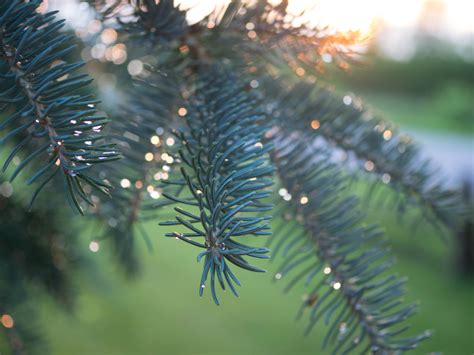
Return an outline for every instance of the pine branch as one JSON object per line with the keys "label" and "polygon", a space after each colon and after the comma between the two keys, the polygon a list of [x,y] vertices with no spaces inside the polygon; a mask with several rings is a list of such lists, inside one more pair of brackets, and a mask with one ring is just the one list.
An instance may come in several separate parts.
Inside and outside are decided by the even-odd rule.
{"label": "pine branch", "polygon": [[84,184],[90,185],[106,195],[111,186],[90,173],[91,168],[98,164],[118,159],[119,155],[111,144],[105,143],[100,131],[109,120],[98,113],[95,107],[98,102],[90,96],[81,95],[78,90],[89,84],[91,80],[85,74],[75,74],[83,64],[79,63],[68,64],[64,58],[73,51],[74,46],[70,45],[71,37],[59,31],[64,25],[64,20],[56,20],[55,13],[39,14],[37,10],[42,1],[36,0],[28,2],[16,0],[0,4],[0,74],[3,90],[0,94],[0,112],[13,112],[0,125],[0,130],[8,130],[0,141],[1,145],[13,139],[18,141],[2,167],[4,173],[14,157],[22,151],[27,151],[27,155],[11,174],[12,181],[25,167],[37,162],[40,167],[28,180],[28,185],[38,181],[39,185],[34,194],[33,200],[37,197],[38,193],[61,171],[68,198],[72,206],[82,213],[81,201],[92,204],[84,189]]}
{"label": "pine branch", "polygon": [[90,2],[99,12],[105,18],[115,18],[120,26],[119,31],[133,40],[138,40],[139,43],[145,43],[152,46],[158,44],[166,44],[184,35],[188,30],[188,26],[186,20],[186,12],[181,10],[175,6],[173,0],[143,0],[108,1],[98,0],[91,0]]}
{"label": "pine branch", "polygon": [[[271,206],[260,201],[269,196],[269,191],[264,189],[273,183],[269,177],[273,169],[268,163],[266,154],[272,145],[263,147],[261,143],[266,127],[265,121],[266,117],[258,108],[256,100],[247,92],[233,75],[216,67],[205,68],[200,71],[196,83],[197,87],[185,118],[187,128],[177,135],[182,144],[179,154],[181,158],[181,179],[172,182],[185,188],[190,195],[180,197],[164,194],[170,200],[188,208],[175,207],[176,221],[162,223],[162,225],[178,225],[186,228],[187,232],[175,232],[166,234],[205,250],[198,255],[198,261],[204,258],[204,266],[200,284],[200,295],[202,295],[208,276],[214,303],[219,304],[214,283],[218,282],[223,290],[227,285],[236,296],[235,284],[241,285],[228,265],[233,264],[248,271],[263,272],[264,270],[248,263],[243,257],[267,258],[268,249],[255,247],[237,242],[238,237],[249,235],[259,236],[268,235],[269,226],[265,223],[270,217],[260,217],[255,215],[269,210]],[[204,243],[195,240],[200,238],[204,238]]]}
{"label": "pine branch", "polygon": [[184,48],[201,52],[201,56],[216,58],[227,58],[238,63],[253,61],[258,61],[261,66],[270,65],[277,69],[288,65],[292,71],[304,68],[308,73],[319,74],[323,69],[325,62],[332,62],[343,68],[347,68],[349,63],[354,61],[354,55],[363,40],[358,32],[335,33],[327,28],[305,23],[295,26],[298,16],[287,14],[288,1],[284,1],[275,6],[264,1],[250,2],[236,1],[218,5],[198,23],[189,26],[186,21],[186,12],[180,10],[172,5],[173,1],[131,0],[106,2],[102,0],[89,0],[104,18],[116,20],[122,33],[128,37],[125,41],[135,45],[145,43],[151,47],[158,44],[169,45],[173,41]]}
{"label": "pine branch", "polygon": [[[288,89],[276,89],[279,93],[274,92],[277,86],[273,80],[266,88],[278,98],[277,109],[281,126],[288,131],[298,132],[300,139],[312,141],[323,138],[332,146],[342,150],[358,162],[359,171],[378,175],[378,179],[395,190],[399,197],[399,209],[403,210],[407,205],[413,205],[419,208],[427,220],[435,224],[439,222],[450,228],[456,229],[464,214],[464,205],[458,191],[449,190],[443,183],[442,178],[429,160],[423,157],[417,146],[410,137],[400,132],[391,124],[375,116],[360,106],[358,100],[349,96],[342,97],[325,88],[318,87],[307,83],[299,83]],[[406,196],[405,200],[399,196]]]}
{"label": "pine branch", "polygon": [[[278,240],[275,252],[282,249],[285,260],[275,278],[279,279],[293,271],[293,276],[286,290],[303,280],[306,286],[312,285],[312,290],[300,309],[299,316],[307,311],[309,315],[308,333],[319,320],[328,326],[322,346],[332,345],[332,353],[370,352],[383,354],[413,349],[424,339],[429,336],[429,332],[416,336],[400,337],[408,328],[404,321],[416,311],[415,305],[403,305],[403,281],[388,272],[394,261],[389,256],[381,233],[376,226],[364,226],[361,222],[363,217],[357,199],[353,197],[340,197],[347,191],[346,179],[336,164],[331,163],[330,154],[316,146],[309,149],[307,144],[295,141],[295,136],[278,142],[278,148],[272,158],[284,187],[280,192],[284,200],[290,201],[294,213],[289,212],[288,202],[282,208],[290,230],[277,232],[274,238]],[[304,232],[297,232],[300,222]]]}
{"label": "pine branch", "polygon": [[201,28],[209,28],[210,30],[202,31],[200,42],[211,55],[218,57],[225,57],[238,63],[245,62],[250,69],[256,65],[261,70],[281,70],[288,67],[292,71],[299,70],[314,75],[319,75],[327,63],[331,62],[342,68],[347,68],[350,62],[354,62],[358,47],[364,40],[358,32],[335,33],[329,29],[306,22],[301,22],[301,14],[293,15],[287,12],[288,2],[284,1],[274,6],[265,1],[248,2],[236,1],[230,4],[220,20],[214,19],[217,15],[206,17],[201,23]]}

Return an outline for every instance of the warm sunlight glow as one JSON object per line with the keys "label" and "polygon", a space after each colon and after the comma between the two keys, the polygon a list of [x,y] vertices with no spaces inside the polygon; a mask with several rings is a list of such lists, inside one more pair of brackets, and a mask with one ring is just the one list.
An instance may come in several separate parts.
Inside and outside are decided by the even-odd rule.
{"label": "warm sunlight glow", "polygon": [[375,19],[375,15],[373,9],[372,3],[378,4],[376,0],[360,0],[356,1],[340,0],[323,1],[307,0],[294,0],[289,2],[289,7],[288,11],[292,14],[296,15],[306,10],[302,17],[303,21],[307,21],[315,25],[324,26],[328,25],[331,29],[342,32],[353,31],[358,31],[362,33],[369,33]]}
{"label": "warm sunlight glow", "polygon": [[[379,26],[395,29],[407,29],[422,26],[426,19],[433,20],[435,27],[446,34],[473,32],[473,28],[471,24],[471,15],[474,10],[474,2],[463,0],[400,0],[396,1],[364,0],[289,0],[289,12],[294,15],[301,15],[298,20],[321,26],[328,26],[333,30],[342,32],[357,31],[362,35],[370,35]],[[230,0],[174,0],[181,8],[191,10],[188,14],[188,21],[194,23],[214,9],[222,10]],[[269,2],[275,5],[281,2],[281,0],[270,0]],[[437,11],[441,18],[437,20],[433,18]]]}
{"label": "warm sunlight glow", "polygon": [[[295,15],[306,12],[302,15],[302,19],[316,25],[327,26],[334,30],[343,32],[352,31],[358,31],[362,34],[369,34],[377,24],[392,28],[408,28],[417,26],[428,20],[435,20],[440,29],[449,32],[472,32],[471,16],[474,5],[468,1],[462,0],[402,0],[394,1],[366,0],[289,0],[289,12]],[[440,16],[437,22],[432,16]]]}
{"label": "warm sunlight glow", "polygon": [[[442,15],[440,21],[436,21],[436,25],[444,32],[457,33],[473,33],[474,29],[472,25],[472,14],[474,10],[474,0],[393,0],[389,1],[369,0],[289,0],[290,11],[295,14],[307,9],[305,19],[315,24],[328,25],[335,30],[344,31],[355,30],[366,32],[371,29],[372,24],[379,22],[393,28],[406,28],[414,26],[426,17],[432,17],[436,11]],[[50,0],[44,2],[44,10],[60,9],[62,14],[74,28],[81,22],[92,23],[92,13],[86,3],[75,0]],[[205,15],[215,10],[219,16],[231,0],[174,0],[174,3],[184,10],[189,10],[187,15],[189,23],[195,23],[202,19]],[[269,0],[269,3],[278,4],[282,0]],[[77,16],[79,9],[82,16]]]}
{"label": "warm sunlight glow", "polygon": [[3,314],[0,319],[0,323],[6,328],[13,328],[14,324],[14,320],[13,319],[10,315],[6,314]]}
{"label": "warm sunlight glow", "polygon": [[[467,58],[472,58],[472,37],[474,30],[472,23],[472,15],[474,11],[474,0],[393,0],[389,1],[369,0],[288,0],[290,14],[294,15],[293,25],[305,23],[344,33],[355,31],[358,35],[358,39],[363,40],[361,44],[369,44],[368,39],[373,40],[383,55],[397,60],[409,60],[416,52],[417,46],[416,39],[418,34],[423,33],[446,42],[454,44],[458,52]],[[116,37],[115,30],[103,28],[101,23],[95,19],[94,10],[85,1],[75,0],[49,0],[44,2],[44,10],[59,10],[69,25],[76,29],[76,33],[82,38],[81,33],[85,36],[101,33],[102,41],[94,45],[84,56],[98,59],[104,57],[116,64],[121,64],[127,62],[127,52],[122,43],[115,43]],[[213,28],[218,23],[231,0],[174,0],[174,4],[187,11],[188,24],[193,24],[203,19],[206,15],[211,14],[208,20],[208,27]],[[246,23],[249,39],[257,40],[259,35],[254,23]],[[141,63],[134,61],[129,68],[133,72],[141,72]],[[275,6],[283,0],[242,0],[247,3],[268,1]],[[295,69],[297,75],[304,75],[304,68]],[[183,46],[181,50],[185,53],[189,48]],[[107,49],[105,43],[111,43]],[[363,52],[363,48],[356,49]]]}

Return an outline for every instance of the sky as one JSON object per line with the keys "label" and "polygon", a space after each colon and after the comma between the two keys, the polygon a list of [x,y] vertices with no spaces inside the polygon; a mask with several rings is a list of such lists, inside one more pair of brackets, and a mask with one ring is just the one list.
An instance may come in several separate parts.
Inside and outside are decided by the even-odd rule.
{"label": "sky", "polygon": [[[451,43],[460,48],[460,51],[472,57],[472,48],[474,33],[474,27],[472,19],[474,12],[474,0],[289,0],[290,6],[289,11],[296,15],[306,8],[307,11],[301,16],[301,20],[320,25],[327,25],[335,30],[342,31],[359,31],[365,34],[372,34],[383,52],[387,55],[401,60],[409,59],[415,50],[414,43],[414,34],[421,30],[431,35]],[[87,7],[78,0],[49,0],[50,8],[57,8],[61,10],[63,16],[74,24],[90,19],[86,12]],[[190,9],[187,20],[194,23],[216,6],[228,4],[229,0],[175,0],[175,3],[184,8]],[[85,16],[78,16],[78,10],[83,12]],[[282,0],[268,0],[276,4]]]}
{"label": "sky", "polygon": [[299,10],[313,7],[310,17],[341,30],[367,30],[373,22],[379,21],[389,27],[398,28],[408,28],[416,26],[423,17],[433,16],[432,20],[442,20],[436,24],[440,30],[456,34],[467,32],[473,32],[472,15],[474,8],[474,1],[469,0],[348,0],[290,0],[290,7]]}

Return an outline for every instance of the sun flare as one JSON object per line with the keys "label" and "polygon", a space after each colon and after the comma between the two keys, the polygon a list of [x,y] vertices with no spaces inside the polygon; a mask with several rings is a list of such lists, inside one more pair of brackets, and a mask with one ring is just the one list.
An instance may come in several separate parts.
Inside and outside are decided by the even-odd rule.
{"label": "sun flare", "polygon": [[[316,25],[325,26],[341,32],[358,31],[364,34],[371,32],[376,24],[381,24],[393,28],[409,28],[422,24],[427,21],[431,21],[441,30],[449,32],[473,32],[470,15],[474,9],[474,2],[459,0],[405,0],[391,1],[369,0],[289,0],[289,12],[295,14],[302,14],[302,19]],[[277,3],[281,0],[275,0],[271,3]]]}
{"label": "sun flare", "polygon": [[[328,26],[334,30],[342,32],[357,31],[364,34],[370,32],[376,23],[382,23],[392,27],[409,27],[417,23],[422,15],[423,9],[431,7],[443,8],[448,18],[448,27],[468,29],[470,22],[469,11],[463,13],[463,0],[405,0],[391,1],[369,0],[289,0],[289,13],[300,16],[301,20],[317,25]],[[176,4],[191,10],[190,17],[191,22],[195,22],[202,18],[203,14],[208,13],[216,6],[226,6],[230,0],[175,0]],[[274,5],[280,4],[281,0],[267,0]]]}

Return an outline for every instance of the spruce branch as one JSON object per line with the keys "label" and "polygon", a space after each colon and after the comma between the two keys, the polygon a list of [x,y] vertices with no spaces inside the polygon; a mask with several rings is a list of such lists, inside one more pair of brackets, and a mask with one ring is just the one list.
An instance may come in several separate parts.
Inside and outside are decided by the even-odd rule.
{"label": "spruce branch", "polygon": [[40,168],[27,180],[28,185],[38,181],[39,185],[34,194],[33,201],[45,185],[50,182],[57,173],[61,171],[68,198],[72,206],[82,213],[81,201],[93,204],[83,189],[85,185],[90,185],[105,194],[109,193],[110,185],[94,176],[90,171],[93,166],[118,159],[119,155],[112,144],[105,142],[100,132],[109,119],[97,112],[96,106],[98,101],[88,95],[81,95],[78,90],[89,84],[91,80],[84,74],[75,74],[83,63],[67,63],[65,58],[75,47],[70,45],[71,37],[60,32],[65,21],[56,19],[55,13],[40,14],[36,11],[42,1],[36,0],[28,2],[15,0],[0,4],[0,74],[3,90],[0,94],[1,112],[15,111],[1,121],[0,130],[8,130],[1,139],[0,144],[4,144],[14,138],[18,141],[3,165],[3,173],[7,169],[14,157],[21,151],[27,150],[27,155],[11,174],[11,181],[27,166],[38,160]]}
{"label": "spruce branch", "polygon": [[173,41],[184,47],[192,47],[212,57],[223,57],[238,63],[249,62],[249,58],[259,62],[259,65],[270,65],[276,68],[289,65],[291,71],[300,67],[313,74],[320,74],[326,62],[332,62],[344,69],[354,60],[360,45],[365,39],[357,32],[334,32],[327,28],[306,22],[295,25],[301,14],[292,15],[287,12],[288,2],[284,1],[277,5],[273,5],[265,1],[250,2],[237,0],[224,4],[217,5],[197,23],[189,25],[186,20],[186,12],[174,6],[172,0],[131,0],[107,2],[103,0],[90,0],[102,17],[115,19],[121,32],[128,37],[130,44],[148,44],[152,47],[157,44],[168,45]]}
{"label": "spruce branch", "polygon": [[[322,347],[330,345],[334,354],[345,354],[354,351],[364,353],[370,352],[383,354],[413,349],[423,340],[429,336],[429,331],[417,336],[400,337],[408,328],[404,321],[417,310],[414,304],[404,305],[402,301],[404,294],[403,281],[389,272],[394,261],[389,256],[381,231],[375,226],[366,226],[361,223],[363,217],[356,197],[341,197],[347,191],[347,179],[341,172],[338,165],[331,162],[330,154],[323,148],[315,146],[308,150],[308,144],[295,141],[295,137],[280,138],[276,144],[278,149],[271,155],[283,187],[280,193],[285,201],[282,207],[284,223],[291,224],[288,230],[277,230],[272,240],[277,243],[274,251],[283,250],[284,261],[275,277],[279,279],[293,273],[287,288],[291,289],[297,282],[313,287],[300,309],[299,316],[309,312],[308,333],[318,321],[328,326]],[[303,228],[302,232],[297,232],[299,223]]]}
{"label": "spruce branch", "polygon": [[166,44],[184,35],[188,30],[188,26],[186,20],[186,12],[181,10],[175,6],[173,0],[138,0],[114,1],[92,0],[90,2],[98,11],[101,16],[107,19],[114,18],[119,26],[119,30],[121,34],[128,37],[127,41],[145,43],[151,47],[158,44]]}
{"label": "spruce branch", "polygon": [[[210,278],[211,293],[215,303],[219,304],[216,292],[216,281],[224,290],[227,284],[233,293],[238,295],[234,285],[240,285],[239,281],[231,270],[230,263],[246,270],[260,272],[265,271],[248,263],[243,257],[267,258],[267,249],[247,245],[237,241],[239,237],[248,235],[261,236],[268,235],[270,227],[265,223],[270,217],[255,215],[270,210],[271,206],[261,201],[271,193],[265,189],[272,184],[271,176],[273,169],[268,163],[267,152],[272,148],[270,144],[265,147],[261,144],[266,127],[266,115],[260,110],[254,97],[243,89],[242,85],[228,70],[215,67],[205,67],[199,71],[196,81],[196,89],[188,107],[188,113],[185,117],[186,127],[177,134],[182,144],[179,154],[181,159],[181,178],[170,183],[183,186],[187,190],[188,196],[175,196],[164,193],[168,199],[188,208],[176,207],[176,220],[161,224],[185,227],[187,232],[175,232],[166,234],[203,249],[198,256],[198,261],[204,258],[204,266],[200,284],[200,294],[202,296],[207,279]],[[205,242],[196,241],[203,237]]]}
{"label": "spruce branch", "polygon": [[[298,132],[300,139],[311,141],[321,138],[328,142],[328,147],[335,147],[345,152],[349,158],[353,157],[358,164],[358,172],[374,174],[378,177],[377,181],[382,182],[394,189],[398,195],[399,210],[403,210],[410,205],[416,206],[428,221],[434,224],[440,223],[455,230],[466,212],[459,191],[446,188],[442,178],[430,160],[424,157],[416,143],[407,135],[402,133],[390,123],[374,115],[368,110],[362,107],[359,100],[350,96],[343,97],[326,88],[303,82],[294,85],[289,89],[278,88],[273,80],[266,87],[273,97],[279,97],[275,103],[280,126],[288,132]],[[350,158],[345,162],[351,162]]]}
{"label": "spruce branch", "polygon": [[152,45],[159,43],[165,44],[181,36],[187,31],[188,27],[186,21],[185,12],[174,6],[173,0],[162,0],[158,2],[154,0],[137,0],[130,2],[134,10],[132,15],[136,20],[125,23],[118,17],[119,22],[122,26],[121,31],[129,36],[133,38],[139,38],[140,41],[145,41]]}
{"label": "spruce branch", "polygon": [[207,31],[201,31],[201,42],[209,52],[221,57],[227,58],[240,64],[246,63],[249,69],[257,66],[259,71],[278,70],[303,70],[309,75],[320,75],[326,64],[330,62],[344,69],[348,67],[350,62],[354,62],[359,46],[366,40],[357,32],[335,32],[325,27],[315,25],[309,22],[301,22],[302,14],[291,14],[287,11],[288,1],[283,1],[277,5],[273,5],[265,1],[249,2],[233,1],[218,21],[212,16],[206,17],[201,23],[201,29],[206,27]]}

